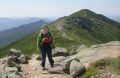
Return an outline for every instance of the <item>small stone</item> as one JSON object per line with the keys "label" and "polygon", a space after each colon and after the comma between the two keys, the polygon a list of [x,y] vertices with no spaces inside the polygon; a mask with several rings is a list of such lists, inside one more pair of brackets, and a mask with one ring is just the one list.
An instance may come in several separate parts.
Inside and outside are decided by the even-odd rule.
{"label": "small stone", "polygon": [[35,57],[37,61],[38,60],[41,60],[41,56],[39,55]]}
{"label": "small stone", "polygon": [[28,75],[30,73],[26,72],[28,73],[24,73],[24,75]]}

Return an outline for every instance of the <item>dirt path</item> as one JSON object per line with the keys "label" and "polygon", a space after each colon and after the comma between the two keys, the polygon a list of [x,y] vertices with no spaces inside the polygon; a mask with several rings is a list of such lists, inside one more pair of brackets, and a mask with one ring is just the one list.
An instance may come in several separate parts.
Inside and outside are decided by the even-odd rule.
{"label": "dirt path", "polygon": [[[73,78],[69,75],[63,74],[50,74],[46,71],[43,71],[40,65],[40,61],[39,61],[35,59],[36,55],[34,54],[32,59],[30,61],[29,59],[29,64],[25,64],[21,65],[22,67],[22,69],[23,73],[22,71],[23,78]],[[48,61],[47,60],[47,62],[48,62]]]}

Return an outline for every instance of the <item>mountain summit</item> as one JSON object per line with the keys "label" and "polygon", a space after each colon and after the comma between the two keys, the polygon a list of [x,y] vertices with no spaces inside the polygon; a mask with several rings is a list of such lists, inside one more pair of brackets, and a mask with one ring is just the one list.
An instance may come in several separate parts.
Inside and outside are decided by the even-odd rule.
{"label": "mountain summit", "polygon": [[90,17],[91,16],[92,17],[96,15],[96,13],[95,13],[90,10],[86,9],[83,9],[79,11],[72,14],[71,16],[75,16],[86,17]]}
{"label": "mountain summit", "polygon": [[[105,15],[95,13],[87,9],[82,9],[84,10],[81,10],[72,14],[69,16],[63,17],[59,19],[51,25],[50,29],[55,28],[59,30],[60,31],[62,31],[58,34],[64,34],[62,35],[70,40],[70,38],[73,42],[81,44],[90,44],[103,43],[107,42],[112,41],[120,40],[120,34],[119,36],[120,30],[120,23],[114,21],[104,16]],[[51,30],[54,32],[55,32],[55,30]]]}

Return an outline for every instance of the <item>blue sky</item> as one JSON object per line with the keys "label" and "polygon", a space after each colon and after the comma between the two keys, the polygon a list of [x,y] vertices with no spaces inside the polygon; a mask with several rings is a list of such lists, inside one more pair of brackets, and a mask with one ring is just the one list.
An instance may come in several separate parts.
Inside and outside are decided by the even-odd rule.
{"label": "blue sky", "polygon": [[59,17],[63,16],[70,15],[70,14],[82,9],[89,9],[97,13],[103,14],[107,16],[117,16],[119,15],[120,17],[120,8],[119,10],[120,4],[120,0],[0,0],[0,17]]}

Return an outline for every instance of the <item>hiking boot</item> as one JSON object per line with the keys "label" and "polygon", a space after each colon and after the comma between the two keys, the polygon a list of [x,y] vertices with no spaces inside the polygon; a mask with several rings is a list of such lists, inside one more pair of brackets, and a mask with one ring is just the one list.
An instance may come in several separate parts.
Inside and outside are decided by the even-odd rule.
{"label": "hiking boot", "polygon": [[54,66],[54,60],[52,64],[51,63],[51,68],[55,67]]}
{"label": "hiking boot", "polygon": [[42,67],[43,72],[45,70],[47,69],[44,67]]}

